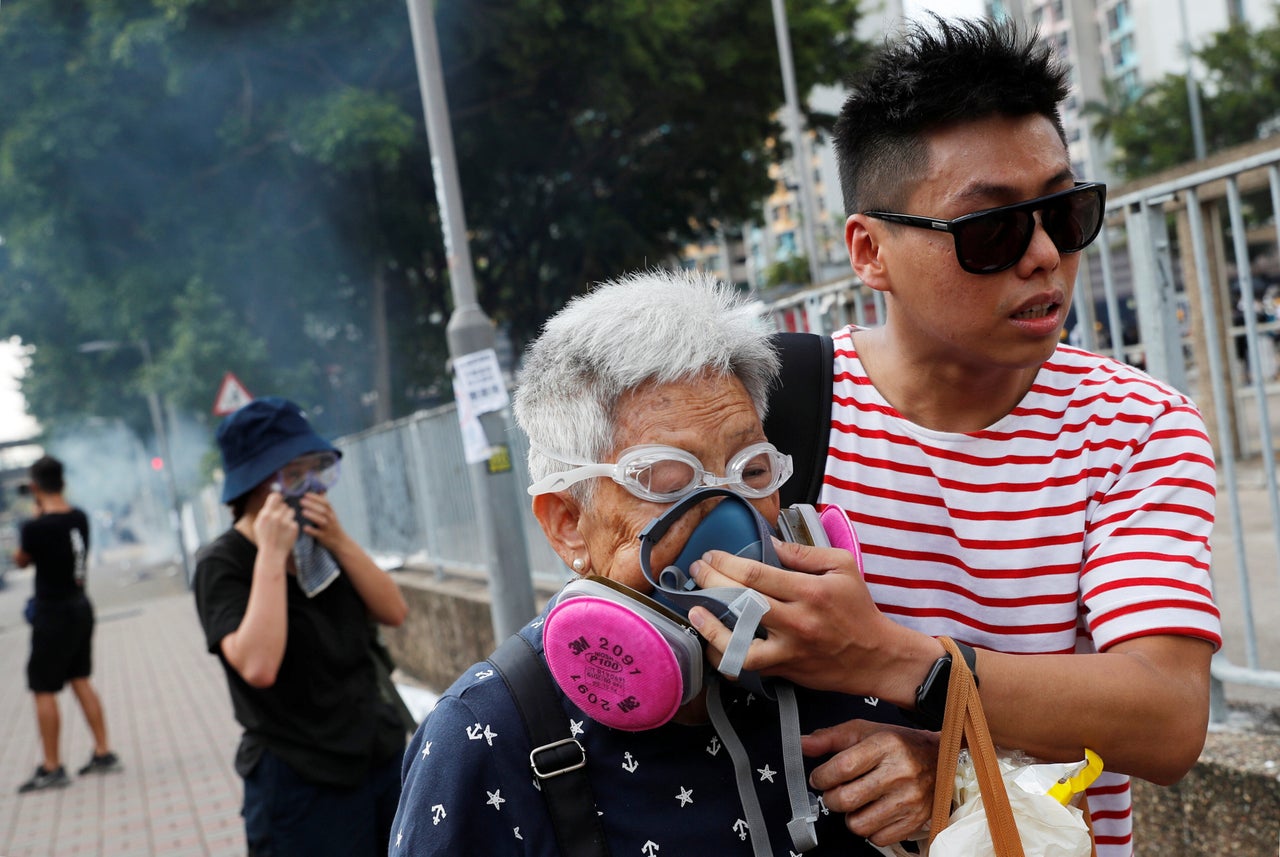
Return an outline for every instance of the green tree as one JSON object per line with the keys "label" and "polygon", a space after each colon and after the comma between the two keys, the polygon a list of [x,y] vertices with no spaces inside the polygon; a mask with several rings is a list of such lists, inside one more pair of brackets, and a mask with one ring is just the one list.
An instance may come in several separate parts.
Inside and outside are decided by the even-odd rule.
{"label": "green tree", "polygon": [[[1280,24],[1255,29],[1240,23],[1213,35],[1195,54],[1204,70],[1199,85],[1207,149],[1211,152],[1250,141],[1268,132],[1267,125],[1280,117]],[[1169,74],[1132,99],[1112,84],[1107,87],[1104,101],[1087,103],[1085,112],[1094,117],[1094,134],[1112,140],[1116,152],[1112,167],[1129,179],[1157,172],[1195,159],[1186,74]]]}
{"label": "green tree", "polygon": [[[401,0],[5,0],[0,18],[0,297],[0,328],[37,347],[23,388],[34,414],[48,425],[84,414],[123,417],[146,434],[145,388],[153,382],[175,405],[206,415],[223,371],[232,370],[256,393],[285,393],[307,406],[323,431],[340,433],[368,425],[374,374],[374,284],[385,293],[393,364],[391,413],[402,414],[447,391],[443,323],[452,309],[406,8]],[[554,309],[596,280],[664,259],[713,222],[750,220],[766,193],[782,92],[770,5],[759,0],[440,0],[437,23],[481,304],[521,345]],[[858,0],[791,0],[788,12],[800,88],[839,80],[861,62],[866,48],[851,35],[858,18]],[[144,378],[136,348],[84,355],[77,346],[95,340],[134,342],[147,339],[156,369]]]}

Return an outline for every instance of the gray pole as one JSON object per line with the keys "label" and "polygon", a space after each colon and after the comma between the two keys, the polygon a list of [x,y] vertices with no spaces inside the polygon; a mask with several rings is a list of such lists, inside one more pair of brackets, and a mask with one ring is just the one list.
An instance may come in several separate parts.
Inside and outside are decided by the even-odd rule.
{"label": "gray pole", "polygon": [[1195,74],[1193,54],[1191,48],[1189,27],[1185,0],[1178,1],[1183,37],[1183,48],[1187,64],[1186,83],[1188,95],[1190,120],[1192,127],[1195,158],[1202,161],[1206,156],[1206,143],[1199,97],[1198,84]]}
{"label": "gray pole", "polygon": [[[462,201],[431,0],[406,0],[408,9],[435,184],[455,308],[446,328],[450,356],[452,360],[493,348],[496,341],[494,326],[477,302]],[[510,429],[504,411],[482,414],[479,419],[490,445],[507,449],[507,455],[470,465],[469,472],[476,499],[480,529],[488,555],[492,624],[496,643],[508,638],[537,613],[520,514],[517,485],[505,441]],[[506,461],[506,466],[491,467],[495,461]]]}
{"label": "gray pole", "polygon": [[812,189],[812,165],[809,153],[808,139],[801,129],[799,102],[784,0],[772,0],[772,6],[786,101],[785,111],[788,131],[793,147],[792,158],[795,168],[799,191],[802,214],[801,235],[803,248],[808,258],[811,283],[818,283],[821,279],[821,263],[819,259],[815,231],[818,227]]}

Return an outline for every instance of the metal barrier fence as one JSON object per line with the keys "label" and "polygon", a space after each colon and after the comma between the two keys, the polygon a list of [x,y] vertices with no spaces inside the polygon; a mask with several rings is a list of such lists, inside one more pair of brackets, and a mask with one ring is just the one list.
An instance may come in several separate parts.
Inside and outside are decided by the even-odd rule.
{"label": "metal barrier fence", "polygon": [[[342,477],[329,495],[348,533],[387,566],[402,562],[432,569],[440,576],[447,570],[485,574],[489,564],[477,514],[455,407],[450,405],[419,413],[339,440],[336,445],[343,450]],[[518,510],[533,577],[553,585],[567,579],[567,570],[545,540],[527,502]],[[514,427],[509,441],[513,462],[522,484],[527,484],[526,456],[528,440]]]}
{"label": "metal barrier fence", "polygon": [[[1280,602],[1280,511],[1269,402],[1280,394],[1274,336],[1280,336],[1280,320],[1250,311],[1264,268],[1249,252],[1260,247],[1259,259],[1280,259],[1276,212],[1280,210],[1280,148],[1172,180],[1112,195],[1103,232],[1083,260],[1074,302],[1074,342],[1133,363],[1192,396],[1204,412],[1219,463],[1218,525],[1214,540],[1214,586],[1224,620],[1225,644],[1213,663],[1215,721],[1226,717],[1222,682],[1280,690],[1280,634],[1274,621]],[[454,408],[446,405],[341,440],[344,474],[331,496],[348,530],[374,553],[442,571],[451,568],[483,573],[487,566]],[[829,333],[847,324],[875,324],[885,313],[882,297],[851,278],[806,291],[763,307],[778,328]],[[533,578],[555,585],[568,574],[547,544],[526,503],[519,512]],[[515,427],[509,439],[514,467],[524,482],[527,441]],[[1264,604],[1274,618],[1265,628],[1269,643],[1262,647],[1254,613]],[[1280,289],[1280,262],[1275,263],[1275,282]]]}

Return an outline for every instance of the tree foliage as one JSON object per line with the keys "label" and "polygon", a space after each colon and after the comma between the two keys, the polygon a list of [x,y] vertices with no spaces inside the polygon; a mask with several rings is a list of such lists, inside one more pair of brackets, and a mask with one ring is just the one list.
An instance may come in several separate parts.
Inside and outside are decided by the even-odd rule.
{"label": "tree foliage", "polygon": [[[87,414],[123,417],[145,432],[144,392],[152,383],[181,410],[207,415],[223,371],[234,371],[255,394],[287,394],[307,406],[323,430],[336,434],[368,425],[374,372],[372,283],[386,286],[395,415],[447,392],[443,325],[452,307],[407,11],[404,0],[6,0],[0,13],[0,328],[36,347],[23,391],[34,414],[48,426]],[[480,302],[520,347],[549,313],[595,280],[658,262],[718,222],[752,219],[769,188],[767,169],[783,97],[770,4],[761,0],[440,0],[436,18]],[[865,46],[852,37],[858,0],[790,0],[791,35],[799,87],[837,82],[863,60]],[[123,347],[85,355],[78,346],[105,339]],[[156,363],[147,375],[135,347],[145,339]]]}
{"label": "tree foliage", "polygon": [[[1243,22],[1213,35],[1195,54],[1203,71],[1198,82],[1203,126],[1208,152],[1238,145],[1276,131],[1280,115],[1280,22],[1256,30]],[[1111,166],[1127,178],[1143,177],[1195,159],[1195,152],[1186,74],[1168,74],[1133,98],[1113,84],[1104,89],[1104,101],[1087,103],[1084,112],[1094,118],[1094,134],[1112,140],[1116,153]]]}

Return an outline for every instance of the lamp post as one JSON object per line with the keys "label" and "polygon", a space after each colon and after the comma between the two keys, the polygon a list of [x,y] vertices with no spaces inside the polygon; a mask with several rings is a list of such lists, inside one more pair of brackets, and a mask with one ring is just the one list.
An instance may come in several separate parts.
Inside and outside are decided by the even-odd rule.
{"label": "lamp post", "polygon": [[1186,83],[1188,95],[1189,117],[1192,128],[1194,153],[1197,160],[1203,160],[1206,156],[1206,142],[1199,97],[1198,83],[1196,77],[1193,51],[1191,47],[1191,37],[1185,0],[1179,0],[1179,11],[1183,36],[1183,50],[1187,65]]}
{"label": "lamp post", "polygon": [[[455,308],[445,328],[450,356],[453,362],[494,349],[496,338],[493,324],[477,301],[474,279],[434,19],[434,3],[429,0],[406,0],[427,132],[452,294]],[[508,462],[506,467],[487,468],[483,462],[470,464],[470,478],[477,501],[478,522],[489,561],[491,596],[491,624],[498,643],[517,631],[537,613],[522,527],[511,524],[520,521],[518,484]],[[494,445],[511,431],[502,413],[489,410],[478,418],[487,441]]]}
{"label": "lamp post", "polygon": [[[174,474],[174,464],[171,454],[160,399],[154,387],[154,382],[149,376],[146,392],[149,411],[162,463],[166,486],[174,519],[173,523],[185,581],[189,587],[192,581],[192,574],[182,526],[181,505]],[[140,350],[148,376],[152,375],[152,356],[148,341],[144,338],[134,342],[123,342],[107,340],[97,340],[80,344],[77,349],[81,353],[90,353],[112,351],[124,347],[134,347]]]}
{"label": "lamp post", "polygon": [[818,259],[819,248],[816,232],[818,225],[814,199],[808,138],[802,126],[786,10],[784,0],[771,0],[784,87],[786,125],[793,145],[792,160],[795,168],[801,207],[801,244],[808,259],[811,284],[818,284],[821,280],[822,260]]}

